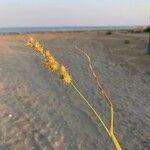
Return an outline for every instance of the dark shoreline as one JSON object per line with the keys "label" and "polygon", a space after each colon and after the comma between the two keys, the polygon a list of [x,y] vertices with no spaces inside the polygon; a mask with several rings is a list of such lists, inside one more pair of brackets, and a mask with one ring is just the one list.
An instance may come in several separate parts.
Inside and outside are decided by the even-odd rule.
{"label": "dark shoreline", "polygon": [[130,30],[128,29],[121,29],[111,30],[107,29],[109,30],[89,30],[75,31],[48,31],[38,32],[40,31],[36,32],[0,32],[0,35],[16,35],[31,34],[39,34],[54,33],[78,33],[93,32],[105,32],[109,31],[114,32],[119,31],[126,32]]}
{"label": "dark shoreline", "polygon": [[123,31],[135,29],[139,27],[145,27],[143,26],[80,26],[82,27],[78,26],[74,27],[73,26],[71,27],[1,27],[0,30],[0,34],[19,34],[28,33],[26,34],[31,33],[59,33],[70,32],[68,33],[74,32],[72,33],[77,32],[83,32],[100,31]]}

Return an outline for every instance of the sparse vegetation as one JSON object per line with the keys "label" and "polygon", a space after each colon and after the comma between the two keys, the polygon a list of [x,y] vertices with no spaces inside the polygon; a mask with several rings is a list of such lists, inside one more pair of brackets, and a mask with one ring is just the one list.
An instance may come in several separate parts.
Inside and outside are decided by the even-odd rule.
{"label": "sparse vegetation", "polygon": [[144,32],[150,32],[150,26],[146,28],[145,27]]}
{"label": "sparse vegetation", "polygon": [[134,33],[143,33],[150,32],[150,26],[149,26],[145,28],[144,27],[140,27],[135,29],[129,30],[129,32]]}

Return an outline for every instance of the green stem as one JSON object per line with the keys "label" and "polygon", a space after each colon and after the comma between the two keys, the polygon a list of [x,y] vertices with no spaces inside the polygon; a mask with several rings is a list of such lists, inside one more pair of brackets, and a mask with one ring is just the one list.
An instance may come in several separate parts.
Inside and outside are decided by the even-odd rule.
{"label": "green stem", "polygon": [[71,81],[71,84],[73,87],[81,97],[90,108],[92,111],[96,116],[101,123],[105,129],[108,135],[111,136],[109,131],[107,127],[102,119],[98,114],[94,108],[93,107],[83,95],[73,83]]}
{"label": "green stem", "polygon": [[114,136],[113,127],[113,109],[111,106],[111,116],[110,120],[111,122],[110,126],[110,130],[109,130],[104,122],[100,116],[89,102],[80,91],[71,81],[72,88],[73,87],[77,93],[81,96],[82,100],[84,100],[84,102],[88,105],[91,110],[95,115],[103,126],[107,133],[111,139],[116,150],[121,150],[121,147],[115,135]]}

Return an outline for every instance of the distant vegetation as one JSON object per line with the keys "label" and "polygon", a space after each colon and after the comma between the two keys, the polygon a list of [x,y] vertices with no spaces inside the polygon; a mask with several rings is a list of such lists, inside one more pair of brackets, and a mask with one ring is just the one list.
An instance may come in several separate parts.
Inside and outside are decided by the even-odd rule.
{"label": "distant vegetation", "polygon": [[150,32],[150,26],[146,28],[145,27],[144,32]]}
{"label": "distant vegetation", "polygon": [[113,33],[111,31],[107,31],[106,34],[107,35],[111,35]]}
{"label": "distant vegetation", "polygon": [[125,40],[124,42],[125,44],[129,44],[131,42],[129,40]]}
{"label": "distant vegetation", "polygon": [[145,33],[150,32],[150,26],[149,26],[145,28],[144,27],[140,27],[135,29],[129,30],[129,32],[134,33]]}

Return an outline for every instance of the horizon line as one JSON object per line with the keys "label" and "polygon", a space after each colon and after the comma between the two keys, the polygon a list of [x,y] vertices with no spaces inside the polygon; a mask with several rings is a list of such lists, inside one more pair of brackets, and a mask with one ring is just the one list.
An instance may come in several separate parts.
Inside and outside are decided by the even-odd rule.
{"label": "horizon line", "polygon": [[41,28],[45,27],[46,28],[55,27],[53,28],[58,27],[141,27],[150,26],[150,25],[146,24],[142,25],[55,25],[57,26],[51,25],[45,25],[41,26],[43,25],[35,26],[36,25],[30,26],[0,26],[0,28],[32,28],[30,27],[38,28],[43,27]]}

